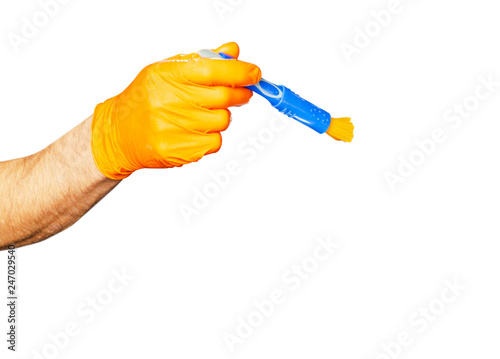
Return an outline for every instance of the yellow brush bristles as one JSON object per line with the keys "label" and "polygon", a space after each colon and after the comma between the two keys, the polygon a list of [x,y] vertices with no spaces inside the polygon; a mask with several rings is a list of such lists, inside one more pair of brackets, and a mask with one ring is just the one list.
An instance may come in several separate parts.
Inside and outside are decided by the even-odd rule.
{"label": "yellow brush bristles", "polygon": [[333,138],[338,141],[351,142],[353,138],[354,125],[351,122],[351,118],[345,117],[343,118],[332,118],[330,125],[326,133]]}

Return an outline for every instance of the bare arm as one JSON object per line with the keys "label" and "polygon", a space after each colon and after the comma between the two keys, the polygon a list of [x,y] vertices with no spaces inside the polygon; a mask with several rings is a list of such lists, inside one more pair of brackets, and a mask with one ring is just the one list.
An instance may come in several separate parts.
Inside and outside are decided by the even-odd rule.
{"label": "bare arm", "polygon": [[35,243],[48,238],[71,226],[121,181],[135,171],[144,168],[166,168],[179,167],[199,160],[205,155],[217,152],[221,145],[221,133],[230,125],[230,113],[227,107],[243,105],[248,102],[253,92],[244,87],[261,81],[261,71],[257,66],[237,60],[239,49],[237,43],[226,43],[214,51],[230,55],[236,59],[221,62],[216,59],[201,58],[197,53],[178,55],[145,67],[128,87],[120,94],[97,105],[93,115],[55,142],[40,152],[28,157],[0,163],[0,250],[6,249],[11,245],[18,247]]}
{"label": "bare arm", "polygon": [[5,250],[10,244],[18,247],[36,243],[56,234],[71,226],[117,185],[120,181],[107,178],[95,166],[91,149],[91,116],[72,130],[40,152],[27,157],[4,162],[0,162],[0,250]]}

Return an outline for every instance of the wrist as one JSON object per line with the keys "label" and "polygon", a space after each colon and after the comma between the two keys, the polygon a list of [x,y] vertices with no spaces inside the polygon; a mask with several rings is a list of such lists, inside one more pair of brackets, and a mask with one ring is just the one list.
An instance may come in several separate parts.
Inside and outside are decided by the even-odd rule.
{"label": "wrist", "polygon": [[94,140],[93,128],[94,124],[94,115],[91,115],[88,119],[84,121],[85,133],[85,142],[88,148],[87,161],[85,168],[86,168],[86,171],[93,181],[98,182],[102,182],[111,181],[115,182],[119,179],[112,178],[106,175],[106,172],[102,170],[94,154],[93,144]]}
{"label": "wrist", "polygon": [[132,172],[126,171],[121,163],[125,163],[121,155],[116,137],[116,130],[111,116],[115,113],[115,96],[96,106],[91,122],[91,129],[90,138],[91,150],[94,164],[98,171],[107,178],[114,180],[121,180],[129,176]]}

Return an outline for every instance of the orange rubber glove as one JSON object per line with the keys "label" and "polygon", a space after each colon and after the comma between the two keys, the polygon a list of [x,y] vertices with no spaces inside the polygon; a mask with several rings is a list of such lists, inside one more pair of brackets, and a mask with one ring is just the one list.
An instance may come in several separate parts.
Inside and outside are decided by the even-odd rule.
{"label": "orange rubber glove", "polygon": [[[96,166],[108,178],[119,180],[127,177],[133,172],[142,168],[163,168],[178,167],[188,163],[197,161],[207,154],[216,152],[220,149],[222,141],[220,132],[225,130],[229,125],[231,115],[227,107],[246,104],[252,96],[252,91],[242,87],[260,82],[261,70],[255,65],[237,60],[225,60],[201,58],[195,53],[187,55],[178,55],[145,67],[124,92],[98,105],[94,111],[92,127],[92,152]],[[215,50],[237,58],[240,53],[237,43],[228,43]]]}

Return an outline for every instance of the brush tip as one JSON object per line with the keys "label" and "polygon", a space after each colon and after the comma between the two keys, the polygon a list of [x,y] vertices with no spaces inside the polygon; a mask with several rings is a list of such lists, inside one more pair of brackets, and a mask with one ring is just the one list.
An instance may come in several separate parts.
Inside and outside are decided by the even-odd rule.
{"label": "brush tip", "polygon": [[354,126],[351,121],[351,118],[347,117],[342,118],[332,118],[330,125],[326,133],[333,138],[338,141],[351,142],[353,138],[354,134]]}

